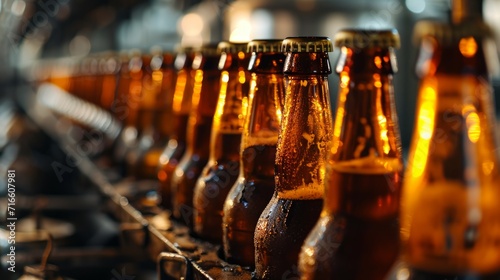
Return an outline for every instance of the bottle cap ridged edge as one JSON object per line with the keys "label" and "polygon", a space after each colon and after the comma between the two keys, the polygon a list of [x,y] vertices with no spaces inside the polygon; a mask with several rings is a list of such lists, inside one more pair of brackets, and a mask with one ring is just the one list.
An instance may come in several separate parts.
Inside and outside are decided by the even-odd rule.
{"label": "bottle cap ridged edge", "polygon": [[374,47],[387,48],[392,47],[396,49],[400,47],[400,38],[398,33],[396,29],[377,30],[363,29],[343,29],[338,32],[335,37],[335,47],[362,48],[367,48]]}
{"label": "bottle cap ridged edge", "polygon": [[258,40],[253,40],[249,42],[247,48],[247,52],[281,52],[281,49],[283,40],[281,39],[260,39]]}
{"label": "bottle cap ridged edge", "polygon": [[218,47],[219,52],[231,53],[246,52],[247,52],[247,48],[248,42],[239,42],[221,41],[223,42],[219,42]]}
{"label": "bottle cap ridged edge", "polygon": [[282,52],[333,52],[333,46],[330,38],[326,37],[288,37],[283,40],[282,45],[282,49],[281,47]]}

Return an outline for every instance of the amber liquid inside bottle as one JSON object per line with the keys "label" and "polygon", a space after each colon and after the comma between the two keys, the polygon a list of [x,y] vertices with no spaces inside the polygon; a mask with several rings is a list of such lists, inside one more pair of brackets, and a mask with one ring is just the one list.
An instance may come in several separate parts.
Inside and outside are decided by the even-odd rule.
{"label": "amber liquid inside bottle", "polygon": [[339,63],[340,87],[330,160],[326,170],[325,205],[320,219],[314,229],[305,241],[300,258],[301,279],[384,279],[399,254],[399,228],[398,221],[402,166],[397,119],[394,108],[391,59],[390,50],[371,48],[354,51],[344,46]]}
{"label": "amber liquid inside bottle", "polygon": [[187,131],[189,116],[192,106],[192,101],[194,86],[194,72],[192,68],[192,63],[194,56],[193,52],[188,54],[179,54],[176,58],[175,64],[181,67],[177,74],[172,105],[173,117],[173,135],[164,149],[159,160],[159,165],[158,178],[160,183],[159,190],[161,197],[161,204],[164,209],[172,209],[171,181],[175,170],[186,150],[187,143]]}
{"label": "amber liquid inside bottle", "polygon": [[262,212],[269,202],[274,192],[274,165],[276,150],[276,144],[272,145],[256,145],[248,147],[242,152],[242,162],[244,175],[238,179],[233,188],[228,195],[224,208],[223,227],[223,231],[225,236],[224,243],[224,251],[228,262],[253,267],[255,262],[254,233],[257,222]]}
{"label": "amber liquid inside bottle", "polygon": [[195,185],[198,178],[201,174],[209,159],[209,153],[211,132],[213,120],[219,94],[220,74],[218,67],[219,56],[215,55],[207,55],[203,57],[199,70],[196,70],[193,97],[193,107],[190,116],[188,126],[187,150],[173,174],[171,185],[172,190],[173,217],[193,229],[193,198]]}
{"label": "amber liquid inside bottle", "polygon": [[[323,188],[327,151],[331,138],[331,119],[328,84],[326,76],[330,73],[328,53],[291,53],[286,58],[284,72],[287,80],[285,104],[280,137],[278,141],[275,170],[276,182],[276,193],[260,217],[256,227],[254,241],[256,254],[255,259],[256,270],[254,275],[259,279],[280,279],[297,275],[298,271],[297,264],[301,245],[319,217],[323,204]],[[312,69],[318,70],[317,74],[311,75]]]}
{"label": "amber liquid inside bottle", "polygon": [[274,173],[274,166],[278,136],[281,120],[281,103],[284,98],[283,67],[285,55],[281,53],[254,53],[250,62],[252,74],[252,79],[250,93],[249,106],[242,137],[241,168],[239,177],[227,196],[224,206],[223,227],[223,239],[224,253],[228,262],[250,267],[255,267],[254,233],[258,219],[272,197],[275,188]]}
{"label": "amber liquid inside bottle", "polygon": [[196,235],[211,242],[220,244],[222,236],[222,227],[223,205],[226,198],[227,194],[238,176],[240,167],[239,164],[239,154],[241,137],[241,133],[228,133],[220,132],[216,140],[219,144],[217,148],[221,153],[222,157],[214,164],[209,164],[208,168],[205,168],[200,180],[197,184],[194,197],[195,215],[195,220],[194,231]]}
{"label": "amber liquid inside bottle", "polygon": [[491,88],[487,79],[486,61],[481,42],[469,36],[451,45],[440,45],[435,41],[423,41],[429,52],[428,58],[423,64],[422,79],[420,89],[415,130],[405,180],[401,219],[402,227],[401,235],[404,246],[404,259],[411,270],[410,279],[500,279],[500,184],[499,163],[494,133],[494,115]]}

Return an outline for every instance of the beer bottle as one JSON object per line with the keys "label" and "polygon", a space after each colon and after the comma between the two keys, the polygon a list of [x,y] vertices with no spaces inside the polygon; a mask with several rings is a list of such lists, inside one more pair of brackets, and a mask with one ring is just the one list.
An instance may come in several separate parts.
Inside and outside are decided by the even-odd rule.
{"label": "beer bottle", "polygon": [[[173,100],[175,91],[177,72],[174,66],[175,58],[175,54],[167,51],[162,54],[163,60],[161,68],[161,72],[158,72],[158,76],[161,76],[162,83],[161,90],[157,114],[155,116],[155,125],[157,133],[157,138],[166,139],[161,145],[162,150],[168,142],[168,140],[172,137],[173,131]],[[156,164],[158,164],[157,160]]]}
{"label": "beer bottle", "polygon": [[220,42],[218,48],[221,53],[219,64],[221,72],[221,77],[219,97],[213,123],[210,144],[210,158],[195,186],[193,201],[194,211],[194,233],[201,238],[218,244],[222,243],[222,213],[224,202],[229,191],[239,175],[240,145],[244,118],[248,104],[248,95],[250,86],[250,74],[248,70],[250,55],[247,51],[247,43]]}
{"label": "beer bottle", "polygon": [[333,49],[330,39],[326,37],[290,37],[283,41],[282,50],[286,55],[284,70],[286,96],[282,122],[277,146],[275,166],[275,176],[276,192],[258,220],[255,232],[255,276],[259,279],[282,279],[297,274],[297,263],[301,245],[319,217],[323,203],[323,187],[328,148],[332,135],[331,130],[332,124],[327,76],[332,72],[328,55]]}
{"label": "beer bottle", "polygon": [[341,48],[341,53],[336,69],[340,77],[339,91],[332,143],[325,178],[325,191],[323,211],[316,225],[305,241],[299,259],[299,268],[301,279],[360,279],[383,280],[399,255],[399,227],[398,222],[400,194],[403,166],[399,131],[393,93],[393,75],[397,70],[396,59],[394,49],[399,47],[399,36],[396,30],[366,30],[345,29],[336,34],[335,45]]}
{"label": "beer bottle", "polygon": [[[138,179],[155,179],[157,174],[157,167],[162,150],[165,146],[170,136],[169,125],[172,119],[171,111],[173,96],[173,87],[168,83],[163,81],[165,79],[172,78],[173,66],[173,56],[166,56],[157,49],[151,60],[149,70],[151,71],[145,77],[143,83],[143,94],[141,110],[142,114],[140,114],[144,119],[140,120],[143,126],[147,126],[140,139],[137,154],[137,159],[135,163],[135,177]],[[163,86],[169,86],[166,90]]]}
{"label": "beer bottle", "polygon": [[134,148],[139,132],[137,129],[138,109],[142,91],[143,67],[143,60],[139,51],[131,51],[129,55],[122,54],[122,65],[120,73],[117,91],[117,95],[114,102],[113,110],[118,120],[122,121],[123,127],[122,131],[115,147],[115,161],[121,165],[122,175],[126,176],[126,158],[128,153]]}
{"label": "beer bottle", "polygon": [[[415,33],[420,40],[421,45],[417,71],[421,79],[416,114],[416,121],[403,188],[401,223],[401,236],[403,243],[403,259],[408,267],[405,271],[406,279],[500,279],[500,161],[497,151],[498,145],[495,141],[495,125],[492,89],[488,80],[490,63],[498,62],[495,50],[488,53],[491,33],[480,17],[481,7],[471,5],[481,1],[453,1],[453,23],[421,22],[416,26]],[[468,11],[460,8],[469,7]]]}
{"label": "beer bottle", "polygon": [[142,138],[152,133],[153,111],[153,107],[155,103],[156,96],[159,92],[159,87],[161,83],[153,81],[152,76],[152,72],[159,69],[152,69],[152,65],[155,68],[159,68],[158,63],[155,63],[151,54],[147,53],[140,56],[141,62],[141,75],[140,79],[141,85],[141,89],[135,97],[136,99],[133,105],[135,114],[136,114],[135,119],[131,125],[135,129],[136,133],[134,141],[132,146],[127,153],[126,158],[129,174],[135,177],[138,173],[136,164],[141,150],[147,149],[152,142],[147,139]]}
{"label": "beer bottle", "polygon": [[159,159],[158,175],[159,183],[159,193],[161,197],[161,204],[164,209],[172,209],[171,182],[174,171],[185,152],[186,148],[186,138],[189,114],[192,108],[192,100],[194,84],[194,71],[192,67],[194,56],[193,48],[183,48],[176,56],[174,63],[174,67],[178,70],[177,75],[172,106],[172,114],[173,132]]}
{"label": "beer bottle", "polygon": [[175,170],[172,178],[171,185],[173,213],[173,218],[185,224],[192,230],[193,224],[193,195],[196,182],[207,162],[209,157],[209,148],[211,128],[219,94],[220,77],[221,77],[218,65],[220,57],[216,45],[209,44],[202,47],[201,51],[197,52],[193,61],[193,67],[195,74],[192,102],[192,107],[188,122],[187,141],[187,150]]}
{"label": "beer bottle", "polygon": [[281,118],[281,109],[280,104],[284,96],[283,70],[285,55],[281,51],[282,40],[254,40],[248,43],[248,50],[251,54],[249,70],[252,74],[251,78],[248,111],[245,119],[241,142],[240,172],[235,184],[231,189],[224,204],[223,213],[223,244],[225,257],[228,262],[254,268],[255,260],[254,235],[255,227],[260,215],[270,200],[274,191],[274,164]]}

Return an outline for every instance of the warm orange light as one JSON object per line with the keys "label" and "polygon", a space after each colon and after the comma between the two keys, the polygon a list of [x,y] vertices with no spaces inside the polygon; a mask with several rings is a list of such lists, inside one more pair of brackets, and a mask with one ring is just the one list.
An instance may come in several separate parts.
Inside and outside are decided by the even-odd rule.
{"label": "warm orange light", "polygon": [[340,93],[339,91],[338,106],[334,124],[333,133],[333,139],[331,149],[331,153],[335,154],[336,152],[337,154],[338,149],[341,144],[340,140],[340,136],[342,132],[343,122],[345,114],[345,110],[344,110],[346,98],[347,95],[349,90],[342,87]]}
{"label": "warm orange light", "polygon": [[[223,71],[225,72],[222,72],[221,77],[221,81],[222,83],[226,83],[228,82],[229,80],[229,76],[227,71]],[[227,84],[226,84],[226,88],[227,86]]]}
{"label": "warm orange light", "polygon": [[340,74],[340,87],[342,88],[346,88],[348,85],[350,80],[349,73],[345,71],[342,71]]}
{"label": "warm orange light", "polygon": [[248,110],[249,104],[249,97],[244,96],[242,99],[242,109],[241,114],[238,115],[238,118],[242,120],[245,120]]}
{"label": "warm orange light", "polygon": [[158,71],[153,71],[152,76],[153,81],[156,82],[161,82],[163,78],[163,73],[161,71],[157,70]]}
{"label": "warm orange light", "polygon": [[380,75],[378,74],[373,74],[374,84],[374,85],[376,88],[380,88],[382,87],[381,78],[380,80]]}
{"label": "warm orange light", "polygon": [[380,56],[376,56],[374,59],[374,63],[377,68],[381,69],[382,67],[382,58],[381,60]]}
{"label": "warm orange light", "polygon": [[434,87],[426,84],[421,92],[421,102],[418,114],[417,128],[416,135],[420,138],[418,138],[414,153],[413,165],[411,167],[411,175],[414,177],[420,177],[425,169],[426,166],[431,139],[434,131],[436,96],[436,91]]}
{"label": "warm orange light", "polygon": [[222,116],[224,108],[226,96],[229,78],[229,74],[228,71],[223,71],[221,74],[221,80],[220,89],[216,111],[214,117],[214,127],[218,126],[218,124],[220,121],[220,117]]}
{"label": "warm orange light", "polygon": [[244,84],[246,80],[245,71],[241,70],[238,73],[238,80],[240,84]]}
{"label": "warm orange light", "polygon": [[469,140],[473,143],[477,143],[479,139],[481,133],[480,120],[478,115],[474,110],[473,112],[465,113],[467,114],[466,119],[467,132]]}
{"label": "warm orange light", "polygon": [[161,181],[165,181],[167,179],[167,175],[165,171],[164,170],[160,170],[157,175],[158,179]]}
{"label": "warm orange light", "polygon": [[197,108],[200,98],[202,87],[203,75],[204,71],[199,69],[195,71],[194,84],[193,88],[192,103],[193,108]]}
{"label": "warm orange light", "polygon": [[187,74],[185,70],[180,70],[177,77],[173,100],[173,111],[176,113],[180,113],[182,105],[183,98],[185,86],[186,86]]}
{"label": "warm orange light", "polygon": [[462,38],[459,42],[459,49],[461,53],[463,56],[468,58],[472,57],[476,54],[478,46],[474,38],[472,37],[468,37],[466,38]]}
{"label": "warm orange light", "polygon": [[239,53],[238,51],[238,58],[240,59],[244,59],[245,57],[245,53],[240,51]]}
{"label": "warm orange light", "polygon": [[495,163],[490,161],[482,163],[482,169],[485,175],[490,175],[495,166]]}
{"label": "warm orange light", "polygon": [[381,79],[379,74],[374,74],[373,77],[374,81],[374,85],[376,89],[377,98],[375,99],[379,101],[375,104],[377,117],[377,120],[379,124],[380,134],[380,138],[382,142],[382,146],[384,154],[388,154],[390,151],[390,147],[389,143],[387,123],[387,119],[383,111],[381,102],[382,98],[382,92],[381,88],[382,86]]}

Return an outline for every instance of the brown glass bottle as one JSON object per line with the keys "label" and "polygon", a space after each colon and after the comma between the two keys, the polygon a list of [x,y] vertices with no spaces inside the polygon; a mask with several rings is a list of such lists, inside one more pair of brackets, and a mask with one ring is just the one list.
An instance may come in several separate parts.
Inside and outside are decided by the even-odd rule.
{"label": "brown glass bottle", "polygon": [[249,65],[249,70],[252,74],[250,86],[249,105],[244,124],[241,142],[240,172],[236,182],[229,192],[225,201],[223,211],[223,244],[225,257],[228,262],[244,266],[254,267],[255,261],[254,234],[256,225],[261,213],[269,202],[274,192],[274,164],[281,118],[281,109],[280,104],[284,97],[283,67],[285,58],[285,54],[281,52],[281,46],[282,40],[254,40],[248,43],[248,51],[252,54]]}
{"label": "brown glass bottle", "polygon": [[194,85],[194,80],[195,72],[192,67],[194,56],[193,48],[183,48],[176,56],[174,63],[175,68],[178,69],[172,106],[172,114],[173,132],[159,159],[159,168],[158,172],[159,186],[159,191],[161,198],[161,204],[164,209],[172,209],[171,182],[174,171],[185,152],[186,148],[186,142],[188,121],[192,106],[192,101]]}
{"label": "brown glass bottle", "polygon": [[399,255],[399,206],[403,167],[399,130],[393,94],[393,75],[397,70],[394,49],[399,46],[399,36],[396,30],[361,30],[345,29],[336,34],[335,45],[341,48],[341,53],[336,69],[340,77],[340,83],[332,143],[326,171],[324,205],[320,218],[304,243],[299,260],[299,271],[302,279],[307,279],[380,280],[384,279]]}
{"label": "brown glass bottle", "polygon": [[121,65],[116,97],[113,106],[113,111],[117,119],[122,122],[123,129],[115,146],[114,158],[117,163],[122,165],[122,175],[127,177],[126,166],[126,155],[132,150],[136,144],[137,137],[140,133],[137,129],[139,104],[141,99],[143,73],[144,75],[143,62],[140,52],[134,51],[128,55],[122,54],[121,58],[122,67]]}
{"label": "brown glass bottle", "polygon": [[[408,266],[400,270],[406,271],[407,279],[500,279],[500,164],[494,132],[495,124],[491,87],[488,80],[489,63],[497,60],[496,51],[488,53],[487,44],[491,43],[490,32],[479,16],[475,17],[471,9],[455,17],[458,4],[477,3],[474,1],[454,1],[452,24],[432,22],[420,22],[416,27],[415,32],[421,43],[417,72],[421,78],[415,126],[403,188],[401,222],[401,236],[403,247],[403,260]],[[478,6],[477,15],[481,12]]]}
{"label": "brown glass bottle", "polygon": [[172,120],[172,104],[174,93],[173,82],[164,80],[174,78],[172,72],[174,72],[173,65],[173,55],[168,56],[158,51],[152,57],[149,69],[151,71],[145,77],[143,81],[143,105],[140,110],[139,115],[144,117],[143,124],[147,127],[140,137],[139,144],[137,150],[137,159],[135,163],[135,178],[140,179],[156,179],[159,159],[163,149],[170,137],[170,124]]}
{"label": "brown glass bottle", "polygon": [[210,158],[201,175],[196,182],[193,199],[194,219],[194,232],[196,236],[216,244],[220,244],[222,240],[222,213],[224,200],[239,174],[240,149],[244,118],[248,104],[248,96],[250,85],[250,74],[247,69],[251,54],[247,53],[247,43],[220,42],[218,46],[221,56],[219,63],[221,74],[219,97],[213,123],[210,142]]}
{"label": "brown glass bottle", "polygon": [[171,182],[173,217],[179,221],[185,224],[192,229],[193,225],[193,195],[196,182],[206,164],[209,158],[209,149],[210,137],[213,119],[218,100],[220,80],[221,75],[218,66],[220,56],[215,45],[206,45],[196,55],[193,62],[193,68],[195,71],[195,78],[191,112],[189,118],[187,136],[187,150],[175,170]]}
{"label": "brown glass bottle", "polygon": [[327,77],[331,72],[328,52],[332,51],[331,39],[324,37],[293,37],[283,40],[282,52],[287,53],[284,68],[284,76],[286,80],[286,97],[280,133],[278,140],[275,165],[275,177],[276,191],[271,200],[261,215],[256,226],[254,241],[255,247],[255,276],[259,279],[280,279],[290,277],[297,274],[297,263],[301,245],[319,217],[323,204],[323,194],[324,174],[328,148],[331,138],[332,124]]}

